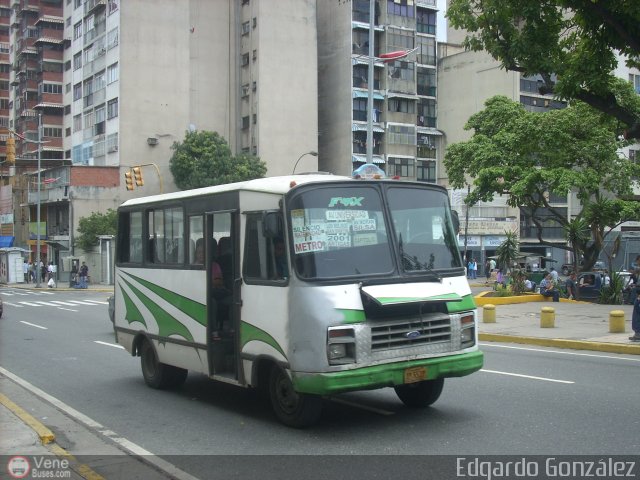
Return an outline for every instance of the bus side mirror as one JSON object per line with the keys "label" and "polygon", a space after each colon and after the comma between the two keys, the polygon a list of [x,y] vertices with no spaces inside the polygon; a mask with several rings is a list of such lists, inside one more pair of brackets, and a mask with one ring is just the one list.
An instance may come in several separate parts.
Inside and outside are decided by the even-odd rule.
{"label": "bus side mirror", "polygon": [[456,210],[451,210],[453,224],[454,232],[457,234],[459,231],[460,227],[460,223],[458,213]]}
{"label": "bus side mirror", "polygon": [[266,212],[263,216],[263,235],[267,238],[283,237],[283,220],[280,212]]}

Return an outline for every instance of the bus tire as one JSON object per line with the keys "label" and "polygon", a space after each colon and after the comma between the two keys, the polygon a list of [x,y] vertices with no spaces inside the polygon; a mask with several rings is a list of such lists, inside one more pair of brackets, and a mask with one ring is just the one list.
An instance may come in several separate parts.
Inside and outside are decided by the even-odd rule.
{"label": "bus tire", "polygon": [[167,389],[176,388],[183,384],[187,377],[188,371],[184,369],[164,364],[158,361],[158,358],[154,348],[150,341],[144,340],[141,346],[141,366],[144,379],[146,384],[151,387],[157,389]]}
{"label": "bus tire", "polygon": [[406,406],[414,408],[423,408],[429,406],[438,400],[442,392],[444,384],[444,378],[438,378],[440,379],[428,380],[412,384],[399,385],[394,387],[396,393],[400,399]]}
{"label": "bus tire", "polygon": [[281,368],[276,365],[273,365],[270,372],[269,379],[269,391],[272,407],[278,419],[287,426],[298,428],[303,428],[311,425],[317,422],[321,414],[322,408],[322,398],[316,395],[307,394],[296,392],[290,379],[286,372]]}

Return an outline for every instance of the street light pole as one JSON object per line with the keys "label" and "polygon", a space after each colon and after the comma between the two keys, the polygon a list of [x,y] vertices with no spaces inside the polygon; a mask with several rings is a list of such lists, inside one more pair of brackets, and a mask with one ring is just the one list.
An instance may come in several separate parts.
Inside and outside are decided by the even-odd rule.
{"label": "street light pole", "polygon": [[373,164],[373,111],[374,103],[373,99],[374,83],[374,63],[375,59],[374,54],[374,39],[375,17],[375,0],[370,0],[369,15],[370,15],[369,28],[369,41],[368,64],[368,83],[367,124],[366,160],[368,164]]}
{"label": "street light pole", "polygon": [[38,118],[38,141],[37,164],[37,203],[36,248],[37,248],[36,255],[36,288],[40,288],[41,275],[42,271],[40,264],[41,264],[41,251],[40,253],[41,245],[40,229],[41,209],[41,162],[42,140],[42,113],[39,113]]}
{"label": "street light pole", "polygon": [[293,174],[294,174],[297,166],[300,161],[304,156],[309,155],[316,157],[318,156],[318,152],[314,151],[308,151],[310,152],[303,153],[297,160],[293,168],[292,173]]}

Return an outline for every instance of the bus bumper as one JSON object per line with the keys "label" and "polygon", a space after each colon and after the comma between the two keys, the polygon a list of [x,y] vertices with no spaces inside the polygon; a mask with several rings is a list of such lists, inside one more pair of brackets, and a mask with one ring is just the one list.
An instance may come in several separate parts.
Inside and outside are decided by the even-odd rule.
{"label": "bus bumper", "polygon": [[405,384],[405,371],[421,366],[426,369],[425,379],[430,380],[440,378],[465,376],[481,369],[483,365],[483,353],[478,351],[456,355],[433,358],[404,361],[335,372],[311,373],[293,372],[293,382],[295,390],[301,393],[327,395],[350,391],[375,389]]}

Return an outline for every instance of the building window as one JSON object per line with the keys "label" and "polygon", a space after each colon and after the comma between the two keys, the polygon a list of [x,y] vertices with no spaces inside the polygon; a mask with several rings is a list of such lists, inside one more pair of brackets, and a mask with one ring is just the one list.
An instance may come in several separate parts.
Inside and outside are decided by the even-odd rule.
{"label": "building window", "polygon": [[110,65],[107,70],[107,84],[110,84],[118,80],[119,76],[119,72],[118,63],[113,63],[115,64]]}
{"label": "building window", "polygon": [[114,98],[116,99],[109,100],[107,103],[107,118],[110,119],[114,118],[118,116],[118,98]]}
{"label": "building window", "polygon": [[411,114],[415,113],[415,101],[407,99],[401,98],[389,98],[388,103],[388,111],[391,112],[409,113]]}
{"label": "building window", "polygon": [[65,86],[65,93],[67,94],[71,92],[71,83],[67,83]]}
{"label": "building window", "polygon": [[118,151],[118,134],[117,132],[107,136],[107,150],[109,153]]}
{"label": "building window", "polygon": [[249,64],[249,53],[246,53],[242,55],[241,60],[241,66],[248,66]]}
{"label": "building window", "polygon": [[74,25],[74,40],[76,40],[82,37],[83,33],[82,22],[82,20]]}
{"label": "building window", "polygon": [[241,34],[244,35],[248,35],[250,32],[250,23],[251,22],[247,21],[241,24]]}
{"label": "building window", "polygon": [[82,0],[74,0],[74,9],[76,9],[82,6]]}
{"label": "building window", "polygon": [[47,127],[43,127],[43,136],[46,137],[62,137],[62,128]]}
{"label": "building window", "polygon": [[244,130],[249,128],[250,122],[250,118],[249,116],[246,116],[242,117],[242,129]]}
{"label": "building window", "polygon": [[397,60],[388,64],[388,74],[390,78],[395,79],[399,79],[407,81],[414,81],[414,74],[415,66],[414,62],[400,61]]}
{"label": "building window", "polygon": [[108,32],[107,39],[107,48],[109,49],[113,48],[118,45],[119,40],[118,29],[117,27]]}
{"label": "building window", "polygon": [[65,105],[64,109],[64,113],[65,115],[69,115],[71,112],[71,105]]}
{"label": "building window", "polygon": [[253,61],[256,61],[257,59],[257,51],[255,48],[252,53],[252,57]]}
{"label": "building window", "polygon": [[62,86],[61,84],[57,84],[43,83],[45,84],[41,84],[41,93],[61,94],[62,92]]}
{"label": "building window", "polygon": [[254,30],[257,26],[257,19],[258,18],[254,17],[252,19],[252,27]]}
{"label": "building window", "polygon": [[416,18],[416,29],[418,33],[422,33],[434,35],[436,34],[436,12],[428,10],[424,10],[420,9],[417,13]]}
{"label": "building window", "polygon": [[387,137],[389,144],[416,145],[416,132],[414,126],[402,125],[388,125],[388,133]]}
{"label": "building window", "polygon": [[431,96],[436,97],[436,70],[427,68],[418,68],[417,73],[417,91],[418,95]]}
{"label": "building window", "polygon": [[69,127],[68,126],[65,130],[65,136],[67,137],[71,136],[71,128]]}
{"label": "building window", "polygon": [[387,175],[392,176],[398,176],[408,178],[414,178],[414,159],[408,158],[399,158],[389,157],[387,164]]}
{"label": "building window", "polygon": [[422,126],[436,128],[436,101],[431,99],[422,99],[418,102],[417,121],[417,125]]}
{"label": "building window", "polygon": [[436,66],[436,42],[435,38],[419,36],[417,39],[417,44],[418,50],[416,59],[417,63],[427,65]]}
{"label": "building window", "polygon": [[387,0],[387,13],[391,15],[397,15],[397,16],[413,18],[415,15],[414,8],[414,0]]}
{"label": "building window", "polygon": [[435,183],[436,181],[436,161],[424,161],[418,160],[416,168],[417,180],[420,181]]}
{"label": "building window", "polygon": [[367,99],[357,98],[352,100],[353,106],[353,120],[366,121],[367,119]]}
{"label": "building window", "polygon": [[73,117],[73,132],[77,132],[82,130],[82,116],[83,115],[79,114]]}
{"label": "building window", "polygon": [[78,52],[80,53],[75,54],[73,58],[73,67],[74,71],[80,69],[82,66],[82,52]]}
{"label": "building window", "polygon": [[73,88],[73,99],[74,101],[79,100],[82,98],[82,83],[78,82],[80,83],[75,84]]}
{"label": "building window", "polygon": [[414,48],[414,35],[413,31],[409,30],[403,30],[398,28],[388,27],[387,42],[387,51],[409,50]]}
{"label": "building window", "polygon": [[250,92],[250,85],[248,84],[244,84],[241,88],[241,95],[244,99],[244,97],[248,97]]}

